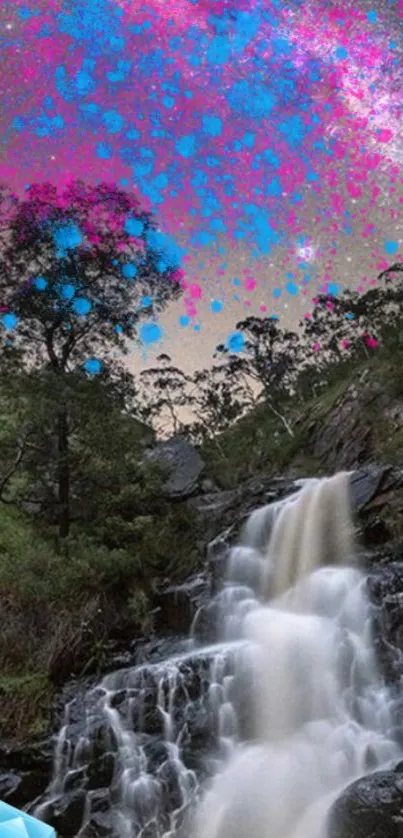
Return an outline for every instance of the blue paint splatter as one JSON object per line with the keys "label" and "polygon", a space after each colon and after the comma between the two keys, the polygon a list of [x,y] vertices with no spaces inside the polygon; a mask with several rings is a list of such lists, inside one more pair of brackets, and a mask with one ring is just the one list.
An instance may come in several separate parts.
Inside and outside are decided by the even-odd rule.
{"label": "blue paint splatter", "polygon": [[15,329],[18,324],[19,321],[15,314],[9,313],[7,313],[3,315],[2,320],[3,325],[7,330],[11,330]]}
{"label": "blue paint splatter", "polygon": [[118,111],[114,110],[109,110],[104,113],[102,118],[108,132],[112,134],[118,134],[123,130],[124,126],[124,119]]}
{"label": "blue paint splatter", "polygon": [[168,269],[175,269],[181,266],[182,258],[182,251],[173,238],[166,234],[156,230],[147,230],[146,235],[146,242],[151,252],[157,260],[157,266],[161,273]]}
{"label": "blue paint splatter", "polygon": [[122,272],[123,276],[127,279],[132,279],[136,277],[138,271],[137,270],[137,266],[133,263],[125,263],[122,268]]}
{"label": "blue paint splatter", "polygon": [[95,375],[100,373],[102,369],[102,362],[98,359],[92,358],[84,362],[84,367],[86,371],[92,375]]}
{"label": "blue paint splatter", "polygon": [[298,286],[293,282],[288,282],[286,286],[286,289],[288,293],[292,296],[296,296],[299,292]]}
{"label": "blue paint splatter", "polygon": [[221,312],[223,308],[223,302],[220,300],[213,300],[211,303],[210,307],[212,312],[217,313]]}
{"label": "blue paint splatter", "polygon": [[249,119],[259,121],[267,117],[272,113],[277,101],[275,94],[268,86],[257,81],[248,82],[245,78],[236,82],[228,92],[227,97],[228,102],[232,110],[236,113],[245,115]]}
{"label": "blue paint splatter", "polygon": [[144,224],[141,220],[134,218],[127,218],[124,227],[125,231],[130,235],[136,237],[141,236],[144,230]]}
{"label": "blue paint splatter", "polygon": [[85,298],[76,298],[72,304],[72,309],[77,315],[84,316],[88,314],[92,308],[92,304],[91,301]]}
{"label": "blue paint splatter", "polygon": [[192,134],[186,135],[177,140],[175,145],[178,152],[183,158],[188,158],[194,155],[196,151],[196,137]]}
{"label": "blue paint splatter", "polygon": [[162,336],[162,329],[156,324],[151,322],[142,325],[139,331],[140,340],[145,344],[148,345],[152,344],[161,340]]}
{"label": "blue paint splatter", "polygon": [[202,120],[203,130],[208,134],[213,137],[217,137],[222,133],[223,125],[222,119],[220,117],[212,115],[203,115]]}
{"label": "blue paint splatter", "polygon": [[231,352],[237,353],[241,351],[244,347],[245,341],[243,333],[238,331],[235,331],[229,335],[227,339],[226,344],[227,349]]}
{"label": "blue paint splatter", "polygon": [[226,63],[230,55],[231,50],[228,37],[224,35],[216,35],[210,42],[207,52],[207,59],[210,64],[215,65],[222,65]]}
{"label": "blue paint splatter", "polygon": [[77,289],[74,286],[70,284],[65,284],[61,289],[61,295],[64,299],[69,300],[73,298]]}
{"label": "blue paint splatter", "polygon": [[105,159],[106,160],[111,158],[113,154],[113,150],[112,147],[103,142],[102,142],[97,145],[96,152],[97,156],[101,159]]}
{"label": "blue paint splatter", "polygon": [[384,242],[384,248],[385,252],[389,255],[393,255],[399,251],[399,244],[397,241],[393,240],[389,240]]}
{"label": "blue paint splatter", "polygon": [[64,224],[54,228],[52,235],[54,243],[57,249],[62,252],[76,248],[82,244],[83,238],[81,233],[77,225],[73,223]]}

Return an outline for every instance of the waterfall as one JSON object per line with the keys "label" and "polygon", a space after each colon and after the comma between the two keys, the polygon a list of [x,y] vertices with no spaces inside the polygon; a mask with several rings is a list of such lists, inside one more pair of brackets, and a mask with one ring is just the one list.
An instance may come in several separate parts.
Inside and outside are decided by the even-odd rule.
{"label": "waterfall", "polygon": [[194,639],[177,656],[112,673],[85,698],[86,733],[78,735],[67,714],[56,751],[54,775],[46,797],[34,812],[45,821],[55,800],[75,785],[78,776],[82,777],[87,798],[79,838],[98,834],[88,828],[98,790],[91,777],[105,759],[112,770],[101,780],[113,815],[113,830],[101,834],[121,838],[326,838],[326,812],[342,789],[359,776],[390,764],[401,756],[392,736],[391,699],[377,671],[371,640],[370,605],[366,595],[365,579],[355,560],[353,527],[349,501],[349,474],[342,473],[330,478],[301,481],[292,496],[253,512],[245,527],[239,544],[230,551],[226,579],[206,611],[220,626],[216,644],[200,647]]}
{"label": "waterfall", "polygon": [[[388,696],[378,675],[371,644],[369,610],[363,575],[354,565],[354,542],[348,495],[349,475],[342,473],[328,479],[309,481],[295,497],[252,514],[246,528],[244,546],[233,551],[229,565],[229,584],[250,579],[259,595],[249,598],[248,607],[237,604],[239,619],[232,613],[225,617],[247,643],[238,656],[237,669],[252,672],[253,696],[253,740],[240,744],[220,772],[216,775],[195,817],[197,838],[325,838],[326,813],[334,799],[347,784],[362,775],[397,758],[399,750],[389,735],[391,724]],[[265,543],[260,538],[266,532]]]}

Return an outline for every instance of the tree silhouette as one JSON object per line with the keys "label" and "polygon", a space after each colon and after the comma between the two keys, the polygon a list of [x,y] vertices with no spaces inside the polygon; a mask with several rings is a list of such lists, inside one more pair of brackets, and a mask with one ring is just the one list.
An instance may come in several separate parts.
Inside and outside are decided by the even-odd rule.
{"label": "tree silhouette", "polygon": [[158,430],[165,431],[167,424],[174,434],[186,433],[188,423],[185,419],[184,410],[188,413],[194,403],[192,392],[192,377],[173,365],[169,355],[163,353],[156,358],[159,366],[142,371],[139,377],[140,388],[141,416],[145,422],[158,423]]}
{"label": "tree silhouette", "polygon": [[403,265],[397,262],[378,276],[378,283],[363,293],[347,290],[337,296],[326,294],[319,295],[314,301],[315,305],[310,317],[302,322],[302,341],[306,357],[312,357],[314,351],[315,365],[318,370],[324,370],[346,358],[368,358],[370,350],[376,348],[379,344],[396,343],[399,338],[403,314],[403,284],[395,274],[403,271]]}
{"label": "tree silhouette", "polygon": [[221,344],[217,348],[217,354],[227,358],[228,372],[231,376],[239,379],[243,377],[245,386],[249,380],[253,381],[259,390],[260,396],[268,407],[280,420],[290,436],[293,436],[293,431],[283,412],[279,411],[278,400],[280,392],[283,396],[291,392],[300,359],[300,345],[298,335],[291,331],[283,331],[275,318],[262,318],[251,316],[237,323],[235,328],[243,335],[244,340],[241,352],[234,354],[230,346]]}
{"label": "tree silhouette", "polygon": [[[60,194],[50,183],[32,186],[22,201],[4,187],[0,192],[1,253],[0,258],[0,303],[2,310],[0,339],[3,350],[7,347],[17,353],[26,368],[46,374],[48,392],[54,390],[54,424],[50,423],[55,442],[59,512],[59,534],[62,539],[69,534],[71,403],[67,382],[80,371],[86,375],[101,374],[107,381],[124,374],[116,356],[127,354],[131,341],[139,338],[139,327],[150,341],[159,331],[152,318],[181,291],[180,254],[174,243],[160,231],[150,214],[142,211],[137,198],[112,185],[90,186],[75,180]],[[141,327],[145,316],[150,320]]]}

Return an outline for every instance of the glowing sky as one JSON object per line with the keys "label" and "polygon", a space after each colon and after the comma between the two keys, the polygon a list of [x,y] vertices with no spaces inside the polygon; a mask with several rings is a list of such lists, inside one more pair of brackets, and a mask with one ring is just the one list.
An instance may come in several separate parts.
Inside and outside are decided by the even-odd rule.
{"label": "glowing sky", "polygon": [[183,246],[183,265],[188,283],[185,296],[161,321],[171,351],[191,365],[224,338],[233,323],[248,313],[276,313],[293,321],[309,309],[318,287],[337,293],[346,283],[364,289],[389,262],[403,258],[402,213],[402,46],[403,0],[326,2],[322,0],[151,0],[146,4],[133,0],[42,0],[32,3],[15,0],[1,8],[2,68],[0,86],[1,139],[0,178],[22,192],[26,185],[42,179],[63,185],[73,177],[118,182],[139,194],[163,227]]}

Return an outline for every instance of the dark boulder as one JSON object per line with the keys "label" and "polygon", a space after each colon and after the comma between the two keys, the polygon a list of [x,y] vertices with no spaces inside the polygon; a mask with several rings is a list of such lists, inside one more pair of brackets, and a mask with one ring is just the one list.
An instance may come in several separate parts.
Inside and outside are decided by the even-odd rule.
{"label": "dark boulder", "polygon": [[399,763],[394,770],[377,772],[362,778],[348,786],[332,806],[328,818],[328,838],[401,838],[403,818],[403,764]]}
{"label": "dark boulder", "polygon": [[71,792],[61,795],[46,805],[46,811],[44,814],[44,820],[50,825],[54,827],[59,838],[75,838],[83,823],[86,799],[86,792],[81,789],[77,789]]}
{"label": "dark boulder", "polygon": [[200,480],[204,470],[204,463],[195,447],[185,437],[177,436],[169,440],[157,443],[154,448],[145,450],[145,459],[159,465],[169,473],[163,485],[162,490],[165,496],[172,499],[181,500],[188,498],[195,493],[199,486]]}
{"label": "dark boulder", "polygon": [[90,805],[91,806],[89,819],[80,834],[81,838],[118,838],[115,827],[111,805],[110,793],[108,788],[100,788],[91,794]]}
{"label": "dark boulder", "polygon": [[156,592],[153,601],[153,605],[156,609],[155,620],[155,628],[158,633],[180,634],[188,636],[195,616],[200,607],[209,597],[209,581],[206,575],[201,574],[191,578],[181,585],[169,585]]}
{"label": "dark boulder", "polygon": [[361,539],[366,547],[377,548],[402,537],[403,533],[403,473],[401,469],[375,465],[352,473],[350,483],[350,495],[354,514],[360,530]]}
{"label": "dark boulder", "polygon": [[104,753],[96,759],[91,761],[88,767],[88,789],[98,789],[102,787],[107,787],[111,785],[113,780],[115,768],[115,756],[111,753]]}
{"label": "dark boulder", "polygon": [[36,798],[42,794],[49,778],[33,771],[17,774],[12,772],[0,775],[0,799],[4,800],[17,808],[22,808]]}
{"label": "dark boulder", "polygon": [[[374,643],[379,663],[384,676],[388,683],[397,685],[403,673],[403,555],[401,561],[396,560],[388,561],[386,556],[378,565],[373,562],[367,579],[367,587],[370,599],[374,606],[373,615],[373,627]],[[396,559],[398,554],[394,552]]]}
{"label": "dark boulder", "polygon": [[19,808],[23,808],[43,793],[48,785],[52,773],[53,759],[53,738],[24,745],[12,746],[3,745],[0,749],[0,798]]}

